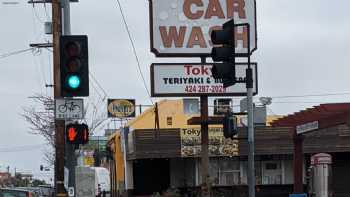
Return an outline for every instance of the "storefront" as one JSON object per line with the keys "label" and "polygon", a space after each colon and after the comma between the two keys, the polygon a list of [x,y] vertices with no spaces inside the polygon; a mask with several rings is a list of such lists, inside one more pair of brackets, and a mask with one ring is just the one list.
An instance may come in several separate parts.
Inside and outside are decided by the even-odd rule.
{"label": "storefront", "polygon": [[[131,122],[127,127],[122,129],[120,144],[123,156],[123,172],[126,176],[123,180],[124,191],[130,196],[137,195],[149,195],[157,192],[161,193],[168,189],[175,188],[180,189],[183,195],[195,196],[201,184],[200,139],[200,128],[187,125],[187,121],[190,117],[183,114],[181,101],[166,101],[159,103],[160,129],[154,129],[154,110],[149,110]],[[293,169],[293,155],[294,147],[290,127],[282,127],[260,126],[255,128],[255,162],[257,191],[256,196],[260,197],[287,196],[293,191],[294,176]],[[248,145],[246,140],[227,140],[222,135],[222,128],[217,124],[209,128],[210,179],[213,189],[213,196],[228,196],[247,197],[247,152]],[[350,129],[345,123],[333,127],[317,131],[305,137],[303,163],[303,173],[302,178],[305,191],[307,191],[307,179],[306,172],[309,165],[310,156],[315,153],[330,151],[335,157],[336,161],[334,165],[334,182],[338,184],[334,188],[336,194],[335,197],[343,197],[341,190],[348,196],[349,192],[337,182],[342,173],[347,172],[345,166],[350,164],[344,154],[350,153]],[[238,137],[243,139],[247,137],[247,132],[245,128],[240,128]],[[339,180],[350,181],[345,178]]]}

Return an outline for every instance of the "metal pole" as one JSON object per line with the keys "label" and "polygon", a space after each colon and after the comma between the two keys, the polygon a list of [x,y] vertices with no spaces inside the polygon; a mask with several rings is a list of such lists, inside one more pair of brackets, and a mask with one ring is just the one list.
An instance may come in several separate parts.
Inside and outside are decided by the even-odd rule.
{"label": "metal pole", "polygon": [[63,12],[62,19],[63,17],[63,35],[70,35],[71,33],[70,16],[70,0],[61,0],[62,4]]}
{"label": "metal pole", "polygon": [[[202,193],[201,197],[209,197],[210,195],[209,171],[209,163],[208,144],[209,140],[208,131],[208,96],[204,95],[203,94],[200,98],[201,119],[201,162],[202,188],[201,186]],[[205,57],[201,57],[201,63],[205,63],[206,62],[206,58]]]}
{"label": "metal pole", "polygon": [[248,125],[248,181],[249,193],[249,197],[255,197],[255,169],[254,160],[255,162],[254,152],[255,148],[254,143],[254,123],[253,110],[254,112],[253,105],[253,74],[251,66],[250,57],[250,28],[249,24],[247,25],[248,29],[248,61],[248,67],[246,71],[246,76],[247,84],[246,82],[247,92],[247,97]]}
{"label": "metal pole", "polygon": [[[253,104],[252,100],[253,94],[253,90],[252,88],[248,88],[247,90],[248,116],[248,164],[248,177],[249,193],[249,197],[255,197],[255,175],[254,156],[254,137],[253,108]],[[247,74],[252,73],[250,67],[250,71],[249,72],[247,68]]]}
{"label": "metal pole", "polygon": [[[75,166],[77,166],[77,160],[75,152],[75,145],[71,144],[66,144],[65,150],[66,150],[65,154],[66,164],[65,164],[69,171],[69,176],[65,178],[68,178],[68,187],[75,187]],[[61,0],[62,16],[62,30],[63,28],[62,34],[65,35],[71,35],[70,15],[70,0]]]}
{"label": "metal pole", "polygon": [[[59,41],[61,33],[61,8],[59,0],[52,0],[52,12],[53,34],[53,60],[54,82],[54,99],[61,98],[60,83],[60,45]],[[65,123],[61,120],[55,120],[55,188],[56,196],[66,196],[66,192],[64,186],[64,154],[65,146],[64,129]]]}

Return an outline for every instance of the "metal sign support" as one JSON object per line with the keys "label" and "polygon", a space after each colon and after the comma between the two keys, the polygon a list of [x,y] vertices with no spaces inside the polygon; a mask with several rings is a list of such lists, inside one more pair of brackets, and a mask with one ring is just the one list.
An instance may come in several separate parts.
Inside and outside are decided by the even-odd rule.
{"label": "metal sign support", "polygon": [[[246,77],[247,97],[247,101],[248,123],[248,179],[249,197],[255,197],[255,168],[254,164],[255,160],[254,152],[255,148],[254,141],[254,128],[253,107],[253,78],[252,74],[253,74],[251,66],[250,58],[250,54],[248,56],[248,67],[246,71]],[[248,53],[250,53],[250,48],[249,46],[250,38],[250,34],[249,32],[250,28],[249,24],[247,24],[248,32]]]}

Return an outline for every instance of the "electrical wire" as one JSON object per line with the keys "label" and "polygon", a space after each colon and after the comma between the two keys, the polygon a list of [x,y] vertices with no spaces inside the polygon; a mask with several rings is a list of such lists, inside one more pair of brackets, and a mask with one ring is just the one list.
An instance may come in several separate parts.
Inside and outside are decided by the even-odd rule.
{"label": "electrical wire", "polygon": [[150,92],[147,86],[146,81],[142,72],[139,59],[137,54],[134,42],[131,36],[131,34],[128,25],[126,21],[125,16],[123,11],[119,0],[116,0],[118,4],[119,9],[122,17],[123,21],[125,27],[130,41],[132,46],[133,52],[134,55],[137,63],[138,70],[143,82],[143,84],[146,90],[150,100],[153,106],[153,104],[154,104],[150,94]]}
{"label": "electrical wire", "polygon": [[35,7],[35,3],[33,3],[33,8],[32,6],[35,16],[40,23],[44,23],[44,22],[38,15],[37,11]]}
{"label": "electrical wire", "polygon": [[323,103],[325,102],[315,101],[316,102],[310,101],[287,101],[283,102],[275,101],[277,102],[273,102],[273,104],[304,104],[304,103],[306,104],[311,103],[309,104],[318,103]]}
{"label": "electrical wire", "polygon": [[48,3],[44,2],[44,6],[43,4],[45,10],[45,14],[48,21],[52,20],[51,19],[51,18],[48,13],[46,4]]}
{"label": "electrical wire", "polygon": [[36,50],[34,48],[30,48],[28,49],[20,50],[12,52],[4,53],[5,54],[0,54],[0,59],[1,59],[15,55],[16,55],[30,51],[34,52],[32,51]]}
{"label": "electrical wire", "polygon": [[341,93],[335,93],[319,94],[313,94],[299,95],[295,95],[279,96],[274,96],[270,98],[275,99],[292,98],[297,98],[312,97],[316,97],[333,96],[350,95],[350,92],[345,92]]}
{"label": "electrical wire", "polygon": [[89,75],[99,88],[103,91],[104,95],[104,98],[101,100],[105,100],[105,99],[108,95],[104,89],[97,80],[91,72],[89,72]]}

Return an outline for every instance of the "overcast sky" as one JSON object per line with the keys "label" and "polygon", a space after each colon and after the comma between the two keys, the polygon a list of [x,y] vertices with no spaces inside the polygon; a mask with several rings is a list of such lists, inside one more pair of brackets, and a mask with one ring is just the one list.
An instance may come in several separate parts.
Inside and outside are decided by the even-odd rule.
{"label": "overcast sky", "polygon": [[[349,77],[350,70],[348,60],[350,56],[350,23],[349,0],[292,0],[257,0],[257,19],[258,49],[254,54],[253,60],[258,62],[259,93],[256,98],[264,96],[274,97],[272,103],[269,107],[269,114],[289,114],[320,103],[335,102],[348,102],[350,98]],[[84,0],[78,3],[71,3],[71,12],[72,34],[87,34],[89,38],[90,71],[99,83],[102,89],[94,82],[90,83],[91,96],[90,100],[100,106],[107,106],[100,101],[105,95],[110,98],[134,98],[138,104],[150,104],[150,100],[142,82],[131,46],[116,0]],[[50,51],[43,49],[40,54],[28,52],[0,59],[0,107],[1,111],[0,120],[0,171],[4,170],[4,166],[10,166],[12,172],[15,167],[19,170],[31,171],[40,176],[39,165],[43,164],[42,155],[45,141],[41,137],[29,134],[29,126],[20,115],[23,106],[28,107],[36,105],[29,97],[36,93],[47,95],[52,95],[52,89],[45,88],[45,84],[52,84],[52,56]],[[44,34],[44,22],[50,20],[51,12],[51,5],[38,5],[32,6],[21,0],[18,4],[3,4],[11,0],[0,0],[0,55],[28,48],[30,43],[46,42],[51,37]],[[147,86],[150,87],[149,72],[149,67],[152,62],[199,61],[199,59],[172,59],[156,58],[150,51],[148,11],[148,0],[120,0],[141,64],[141,68],[146,80]],[[334,94],[340,95],[289,98],[279,98],[283,96],[315,95]]]}

